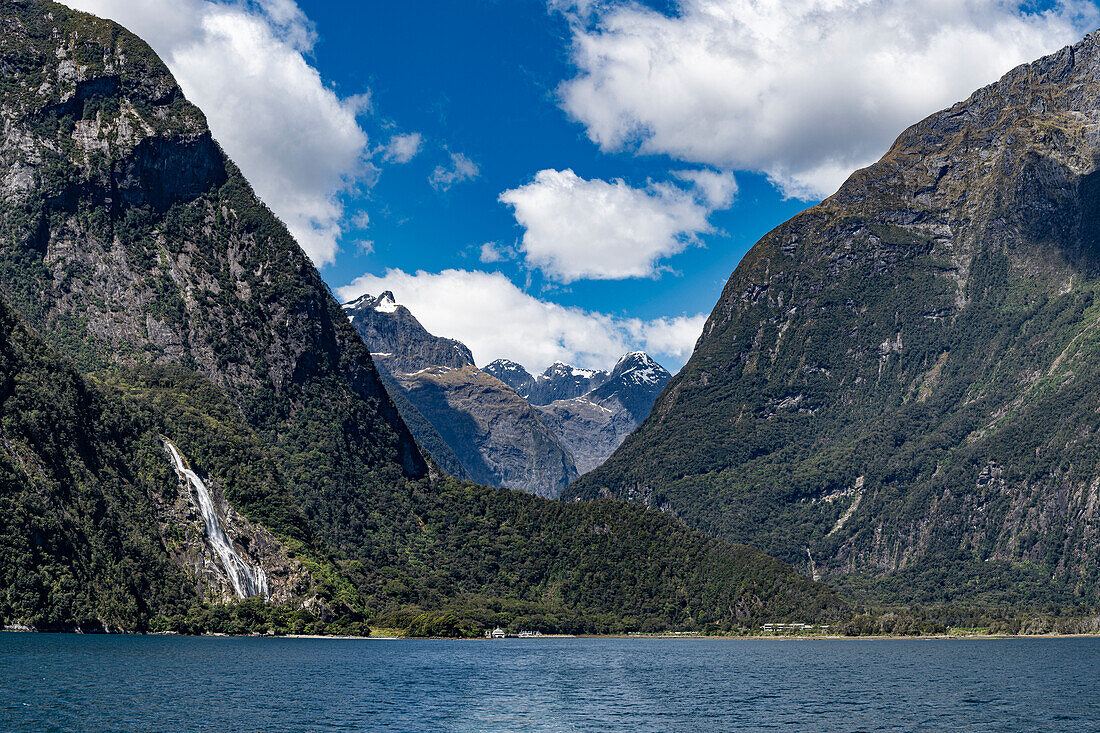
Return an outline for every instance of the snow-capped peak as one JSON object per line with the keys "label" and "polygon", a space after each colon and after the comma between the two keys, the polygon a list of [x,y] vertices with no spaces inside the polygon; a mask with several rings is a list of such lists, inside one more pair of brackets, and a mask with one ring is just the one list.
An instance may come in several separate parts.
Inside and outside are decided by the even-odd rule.
{"label": "snow-capped peak", "polygon": [[615,365],[616,370],[621,366],[630,365],[647,366],[657,364],[645,351],[632,351],[622,356]]}
{"label": "snow-capped peak", "polygon": [[354,310],[369,302],[373,302],[373,297],[369,294],[364,294],[358,298],[342,305],[343,310]]}
{"label": "snow-capped peak", "polygon": [[494,361],[487,365],[485,369],[493,369],[505,372],[517,372],[526,371],[522,365],[508,359],[501,358]]}
{"label": "snow-capped peak", "polygon": [[612,373],[619,378],[640,385],[657,385],[668,379],[672,375],[643,351],[633,351],[620,358]]}
{"label": "snow-capped peak", "polygon": [[395,300],[393,293],[389,291],[385,291],[375,300],[374,309],[379,312],[390,313],[395,312],[398,306]]}

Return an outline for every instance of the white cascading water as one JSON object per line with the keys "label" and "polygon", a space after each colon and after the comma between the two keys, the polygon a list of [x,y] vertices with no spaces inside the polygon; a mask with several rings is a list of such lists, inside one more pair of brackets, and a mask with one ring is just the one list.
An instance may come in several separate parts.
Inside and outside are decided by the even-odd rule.
{"label": "white cascading water", "polygon": [[206,534],[211,546],[220,559],[237,597],[244,598],[261,595],[265,598],[269,597],[268,579],[262,568],[251,566],[243,560],[233,547],[221,526],[212,498],[204,482],[195,472],[187,468],[179,451],[173,443],[165,438],[163,443],[170,454],[176,471],[181,480],[188,484],[194,489],[205,524]]}

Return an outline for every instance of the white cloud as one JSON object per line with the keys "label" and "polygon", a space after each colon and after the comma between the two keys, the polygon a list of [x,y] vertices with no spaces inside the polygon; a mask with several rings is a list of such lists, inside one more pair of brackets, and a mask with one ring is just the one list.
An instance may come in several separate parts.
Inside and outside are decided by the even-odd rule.
{"label": "white cloud", "polygon": [[212,132],[267,204],[284,222],[316,264],[333,263],[343,229],[344,210],[336,195],[367,172],[367,136],[355,118],[369,107],[369,96],[338,97],[305,58],[316,39],[313,27],[293,0],[226,1],[198,0],[67,0],[70,6],[118,21],[150,43],[172,71],[187,97],[206,112]]}
{"label": "white cloud", "polygon": [[668,184],[651,184],[645,189],[632,188],[621,180],[582,179],[569,169],[562,171],[550,169],[538,172],[532,182],[500,194],[499,200],[513,208],[516,221],[526,229],[520,245],[529,268],[538,269],[563,284],[582,279],[617,279],[656,276],[661,260],[684,250],[700,234],[712,230],[707,218],[714,208],[728,205],[736,188],[733,177],[708,171],[682,172],[680,178],[693,178],[693,192]]}
{"label": "white cloud", "polygon": [[716,210],[729,207],[733,202],[738,190],[736,180],[731,173],[704,169],[700,170],[684,170],[674,171],[673,175],[680,179],[692,183],[702,199],[711,208]]}
{"label": "white cloud", "polygon": [[408,273],[392,268],[380,276],[363,275],[349,285],[335,290],[344,302],[368,293],[377,294],[388,289],[434,334],[458,339],[470,347],[479,366],[500,358],[510,358],[536,374],[558,359],[585,368],[610,368],[623,353],[642,348],[671,368],[680,366],[690,354],[706,320],[704,314],[663,318],[650,321],[634,318],[621,318],[541,300],[522,291],[502,274],[462,270]]}
{"label": "white cloud", "polygon": [[410,161],[420,152],[422,145],[422,137],[420,133],[414,132],[392,136],[383,150],[383,156],[386,161],[402,164]]}
{"label": "white cloud", "polygon": [[446,191],[454,184],[475,179],[480,175],[480,170],[478,165],[462,153],[450,153],[450,166],[437,166],[429,177],[430,184],[438,191]]}
{"label": "white cloud", "polygon": [[589,138],[606,151],[630,149],[728,169],[762,171],[788,195],[813,199],[832,193],[851,171],[876,160],[905,127],[961,99],[1015,66],[1074,42],[1100,22],[1098,7],[1082,0],[1055,0],[1045,13],[1023,13],[1015,0],[679,0],[674,18],[626,0],[597,3],[552,1],[554,7],[566,6],[573,29],[572,57],[579,74],[559,88],[564,109],[586,127]]}
{"label": "white cloud", "polygon": [[501,244],[497,242],[485,242],[480,249],[480,261],[484,263],[496,263],[506,261],[515,258],[517,254],[511,246]]}

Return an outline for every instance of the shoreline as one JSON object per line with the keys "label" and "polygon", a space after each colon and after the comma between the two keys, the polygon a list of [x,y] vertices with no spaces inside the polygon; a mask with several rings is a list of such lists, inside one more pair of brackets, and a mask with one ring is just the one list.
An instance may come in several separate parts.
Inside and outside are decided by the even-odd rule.
{"label": "shoreline", "polygon": [[879,641],[937,641],[1054,639],[1091,638],[1100,639],[1100,633],[1083,633],[1069,634],[1051,633],[1027,635],[989,634],[977,633],[908,635],[866,635],[858,636],[811,634],[772,635],[758,634],[736,635],[656,634],[580,634],[576,635],[550,634],[534,637],[511,636],[504,639],[492,639],[481,637],[410,637],[391,635],[368,636],[354,635],[292,634],[238,634],[208,633],[192,635],[173,632],[131,632],[127,631],[89,632],[74,630],[41,630],[15,625],[3,627],[0,632],[20,634],[71,634],[97,636],[171,636],[203,638],[263,639],[343,640],[350,641],[460,641],[479,642],[561,640],[565,639],[584,640],[606,640],[610,639],[629,640],[694,641],[706,640],[725,641]]}

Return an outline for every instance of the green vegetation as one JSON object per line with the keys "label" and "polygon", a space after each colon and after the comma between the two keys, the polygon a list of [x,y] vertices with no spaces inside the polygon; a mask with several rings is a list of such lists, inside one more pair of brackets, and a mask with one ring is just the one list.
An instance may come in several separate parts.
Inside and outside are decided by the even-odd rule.
{"label": "green vegetation", "polygon": [[[731,276],[692,359],[670,383],[646,422],[606,464],[570,487],[574,497],[614,496],[668,508],[705,533],[752,545],[836,586],[847,599],[876,606],[968,603],[1036,610],[1053,603],[1076,614],[1100,604],[1098,466],[1100,462],[1100,290],[1095,253],[1098,222],[1091,159],[1096,146],[1064,112],[1099,107],[1093,73],[1078,65],[1073,81],[1052,77],[1038,64],[971,100],[966,116],[946,112],[908,130],[882,162],[854,176],[837,196],[785,223],[759,241]],[[1034,120],[1060,128],[1058,146],[1026,133]],[[1044,111],[1027,110],[1027,100],[1037,87],[1051,98]],[[1001,150],[996,167],[979,162],[992,149]]]}
{"label": "green vegetation", "polygon": [[[25,172],[25,185],[0,201],[0,336],[9,343],[7,388],[0,393],[0,578],[0,620],[45,628],[79,626],[179,632],[366,633],[370,626],[398,627],[415,634],[471,634],[490,624],[522,624],[541,631],[619,631],[688,628],[732,629],[770,619],[828,620],[846,613],[835,594],[756,551],[703,536],[667,516],[612,502],[564,504],[429,476],[428,465],[388,397],[366,349],[304,253],[208,136],[201,113],[190,105],[147,46],[116,26],[41,0],[19,0],[0,10],[0,107],[18,144],[0,144],[0,168]],[[167,435],[242,516],[268,530],[309,574],[308,587],[283,606],[252,600],[217,605],[178,557],[181,530],[171,513],[180,489],[160,442]],[[57,83],[59,60],[73,58],[82,69],[77,81]],[[85,150],[76,129],[98,139]]]}

